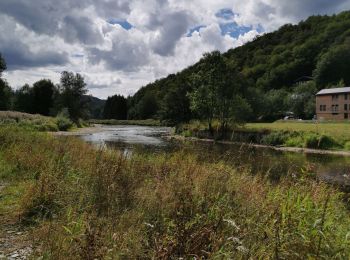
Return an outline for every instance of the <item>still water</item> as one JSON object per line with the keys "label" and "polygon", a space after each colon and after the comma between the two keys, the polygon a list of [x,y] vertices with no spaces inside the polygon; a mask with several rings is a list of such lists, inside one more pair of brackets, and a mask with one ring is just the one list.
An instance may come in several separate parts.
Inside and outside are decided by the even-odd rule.
{"label": "still water", "polygon": [[336,155],[314,154],[288,152],[278,151],[267,148],[260,148],[243,145],[229,145],[199,142],[182,142],[170,141],[166,137],[172,132],[171,128],[163,127],[123,126],[103,126],[101,131],[88,135],[82,136],[83,140],[91,143],[99,147],[106,147],[120,150],[129,156],[134,151],[150,153],[158,153],[178,151],[188,152],[194,154],[203,160],[211,162],[220,161],[224,161],[243,171],[249,171],[254,174],[259,173],[263,173],[273,178],[277,178],[286,174],[290,174],[297,177],[306,174],[314,174],[320,179],[330,183],[339,184],[348,189],[350,188],[350,157]]}

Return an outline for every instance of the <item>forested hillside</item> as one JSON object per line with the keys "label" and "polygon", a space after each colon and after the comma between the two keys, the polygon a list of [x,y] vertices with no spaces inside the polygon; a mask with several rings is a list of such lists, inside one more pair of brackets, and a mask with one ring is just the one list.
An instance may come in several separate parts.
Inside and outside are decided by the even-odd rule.
{"label": "forested hillside", "polygon": [[[199,96],[210,96],[210,91],[206,90],[212,85],[222,84],[215,80],[224,78],[232,91],[224,92],[235,96],[235,101],[239,96],[239,102],[233,102],[237,108],[243,106],[246,111],[239,111],[246,114],[245,120],[254,121],[260,120],[265,121],[278,119],[288,111],[292,111],[300,118],[311,118],[314,114],[314,95],[320,88],[350,85],[350,10],[333,16],[313,16],[297,25],[285,25],[275,32],[265,34],[242,46],[231,50],[215,58],[217,53],[207,54],[196,64],[176,74],[154,82],[142,88],[132,97],[128,98],[128,119],[159,118],[167,122],[174,124],[194,118],[203,118],[203,110],[198,109]],[[211,116],[220,117],[221,110],[213,111]],[[220,98],[215,103],[220,104]],[[226,64],[220,64],[221,60]],[[209,79],[207,75],[211,75]]]}

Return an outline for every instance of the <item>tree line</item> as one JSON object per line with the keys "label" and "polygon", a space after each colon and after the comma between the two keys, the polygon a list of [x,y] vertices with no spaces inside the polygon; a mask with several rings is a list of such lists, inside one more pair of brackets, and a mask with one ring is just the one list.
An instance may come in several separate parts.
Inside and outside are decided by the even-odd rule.
{"label": "tree line", "polygon": [[79,119],[84,119],[89,116],[88,101],[84,96],[87,92],[86,84],[83,77],[78,73],[63,71],[61,74],[60,83],[56,85],[49,79],[43,79],[36,82],[31,86],[27,84],[14,91],[2,77],[2,73],[6,68],[6,63],[0,53],[0,110],[13,110],[26,113],[37,114],[48,116],[56,116],[59,114],[63,114],[74,122],[78,122]]}

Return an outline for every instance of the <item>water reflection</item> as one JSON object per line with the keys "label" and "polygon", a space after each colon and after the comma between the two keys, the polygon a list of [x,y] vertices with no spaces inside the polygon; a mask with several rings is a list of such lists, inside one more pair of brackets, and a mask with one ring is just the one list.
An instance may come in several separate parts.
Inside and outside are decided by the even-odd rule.
{"label": "water reflection", "polygon": [[278,179],[284,175],[300,176],[303,173],[314,173],[321,179],[327,182],[350,186],[350,157],[335,155],[313,154],[307,154],[277,151],[273,149],[252,147],[248,145],[233,145],[217,144],[201,142],[191,142],[181,143],[168,141],[162,138],[170,133],[171,129],[164,127],[121,126],[104,126],[103,131],[82,137],[86,141],[90,142],[96,145],[116,149],[123,151],[126,156],[130,156],[133,151],[149,153],[159,153],[177,151],[181,150],[185,153],[191,153],[208,162],[223,161],[234,166],[239,170],[248,171],[254,174],[259,173],[267,174],[271,179]]}

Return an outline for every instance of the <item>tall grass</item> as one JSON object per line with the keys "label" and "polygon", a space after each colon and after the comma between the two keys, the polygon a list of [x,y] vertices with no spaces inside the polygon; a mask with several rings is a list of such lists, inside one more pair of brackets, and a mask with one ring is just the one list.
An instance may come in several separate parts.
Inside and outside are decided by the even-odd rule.
{"label": "tall grass", "polygon": [[59,114],[56,118],[52,117],[44,116],[37,114],[31,114],[13,111],[0,111],[0,125],[13,125],[29,129],[41,131],[53,131],[51,132],[60,131],[66,131],[76,126],[69,118],[61,114]]}
{"label": "tall grass", "polygon": [[180,258],[262,259],[277,258],[286,259],[341,258],[348,259],[350,255],[350,216],[345,206],[343,193],[302,173],[298,179],[292,176],[285,177],[277,184],[271,183],[263,177],[240,172],[222,162],[209,164],[198,160],[195,156],[182,152],[160,155],[135,154],[127,159],[122,153],[106,150],[99,151],[77,139],[70,137],[57,138],[41,133],[24,131],[18,128],[0,127],[1,154],[6,161],[15,168],[18,178],[29,184],[21,199],[20,220],[34,226],[33,237],[38,246],[34,254],[48,259],[116,259],[120,258],[133,259],[155,258],[159,259]]}

